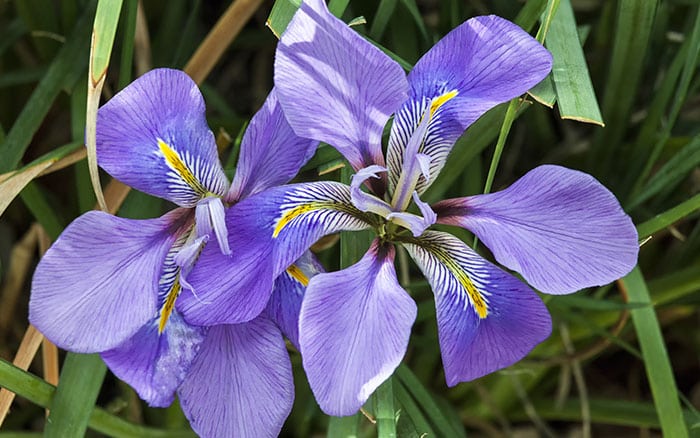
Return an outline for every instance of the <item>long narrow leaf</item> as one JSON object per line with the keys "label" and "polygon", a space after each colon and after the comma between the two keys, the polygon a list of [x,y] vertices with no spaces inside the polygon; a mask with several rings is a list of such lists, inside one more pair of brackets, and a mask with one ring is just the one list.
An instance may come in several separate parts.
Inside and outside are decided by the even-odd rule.
{"label": "long narrow leaf", "polygon": [[[643,356],[647,375],[659,418],[662,430],[665,436],[681,438],[688,436],[677,392],[677,388],[670,362],[657,317],[653,307],[630,310]],[[635,269],[623,279],[631,301],[651,304],[651,299],[645,281],[639,268]]]}
{"label": "long narrow leaf", "polygon": [[559,7],[552,21],[550,29],[545,41],[546,47],[551,51],[553,58],[552,76],[561,118],[596,124],[604,126],[597,100],[593,88],[577,31],[576,23],[571,5],[569,0],[561,0]]}

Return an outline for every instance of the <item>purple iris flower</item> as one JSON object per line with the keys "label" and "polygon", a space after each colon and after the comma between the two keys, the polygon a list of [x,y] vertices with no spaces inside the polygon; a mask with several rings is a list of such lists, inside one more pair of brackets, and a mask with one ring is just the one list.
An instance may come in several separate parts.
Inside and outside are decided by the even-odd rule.
{"label": "purple iris flower", "polygon": [[[395,244],[405,248],[427,278],[434,292],[440,345],[448,386],[474,379],[517,362],[551,333],[551,319],[539,296],[524,282],[478,255],[462,241],[448,233],[427,229],[437,222],[466,228],[480,238],[502,266],[519,272],[526,281],[544,293],[561,294],[608,283],[626,274],[635,265],[638,251],[636,229],[613,195],[590,175],[557,166],[539,166],[501,192],[446,200],[429,207],[420,197],[439,174],[456,139],[486,110],[521,95],[544,78],[551,68],[551,54],[519,27],[496,16],[474,17],[452,31],[422,57],[407,77],[400,66],[328,12],[323,0],[305,0],[283,34],[276,54],[275,81],[281,106],[296,134],[331,144],[344,155],[356,171],[350,185],[333,182],[312,182],[273,188],[242,201],[227,211],[230,246],[245,249],[226,262],[208,246],[189,278],[195,289],[211,293],[183,297],[182,311],[195,322],[211,324],[238,320],[246,315],[242,308],[266,301],[274,278],[321,236],[344,230],[375,229],[377,236],[365,256],[347,269],[316,275],[308,284],[300,312],[299,339],[303,363],[312,389],[322,409],[332,415],[350,415],[358,410],[375,389],[394,372],[405,354],[417,306],[398,282],[394,266]],[[383,129],[393,113],[394,117],[385,160],[381,144]],[[239,277],[256,278],[256,283],[236,284]],[[216,281],[226,285],[218,289],[211,287]],[[213,279],[215,271],[228,273]]]}
{"label": "purple iris flower", "polygon": [[83,353],[99,352],[114,374],[132,386],[150,406],[163,407],[172,403],[176,392],[193,429],[202,436],[276,436],[293,406],[293,386],[291,365],[280,329],[297,343],[296,316],[307,281],[319,268],[312,256],[305,254],[281,275],[268,306],[241,323],[206,326],[188,324],[179,310],[179,294],[188,287],[187,276],[203,247],[211,247],[224,259],[237,251],[228,244],[225,216],[227,206],[260,191],[288,181],[315,150],[316,142],[296,137],[286,121],[273,90],[244,135],[235,178],[230,185],[219,161],[214,137],[206,122],[204,100],[195,83],[182,71],[161,69],[145,74],[108,101],[98,112],[97,147],[98,163],[114,177],[139,190],[170,201],[179,206],[160,218],[143,220],[124,219],[98,211],[87,212],[71,223],[42,259],[34,275],[30,305],[30,321],[52,341],[65,350]]}

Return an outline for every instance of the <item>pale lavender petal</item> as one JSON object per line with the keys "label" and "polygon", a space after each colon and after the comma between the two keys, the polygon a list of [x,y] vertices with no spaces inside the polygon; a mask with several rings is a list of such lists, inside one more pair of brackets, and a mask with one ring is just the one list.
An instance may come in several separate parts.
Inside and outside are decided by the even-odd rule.
{"label": "pale lavender petal", "polygon": [[445,233],[429,231],[419,238],[404,244],[430,283],[435,295],[440,346],[448,385],[453,386],[460,382],[472,380],[511,365],[520,360],[551,334],[551,320],[546,308],[538,296],[527,285],[483,259],[457,238]]}
{"label": "pale lavender petal", "polygon": [[415,303],[398,283],[393,265],[395,249],[388,245],[381,246],[376,239],[368,252],[357,264],[338,272],[317,274],[310,282],[302,304],[299,327],[299,338],[303,364],[311,387],[322,410],[330,415],[339,416],[351,415],[357,411],[380,384],[390,377],[404,356],[417,310]]}
{"label": "pale lavender petal", "polygon": [[299,314],[304,294],[310,279],[320,272],[324,272],[323,268],[311,251],[307,251],[303,256],[296,261],[275,280],[274,288],[266,309],[269,318],[276,322],[283,333],[297,349],[299,349],[298,334]]}
{"label": "pale lavender petal", "polygon": [[421,216],[406,212],[397,212],[391,213],[385,217],[397,224],[410,230],[415,237],[420,236],[425,230],[436,222],[437,217],[435,213],[429,205],[421,200],[416,192],[414,190],[413,197],[414,201],[421,211]]}
{"label": "pale lavender petal", "polygon": [[298,135],[326,142],[337,148],[348,160],[355,170],[375,164],[384,165],[381,143],[383,129],[390,116],[406,100],[408,85],[403,71],[399,65],[331,14],[322,0],[304,1],[282,36],[277,50],[275,64],[275,83],[280,101],[290,124]]}
{"label": "pale lavender petal", "polygon": [[410,97],[395,117],[391,132],[387,156],[391,186],[395,186],[404,161],[403,150],[425,111],[431,108],[432,118],[426,139],[421,151],[432,157],[430,180],[421,179],[417,186],[418,193],[423,193],[441,170],[456,139],[480,116],[494,106],[523,94],[543,79],[551,70],[551,55],[542,45],[516,25],[504,19],[494,16],[483,16],[470,19],[449,33],[421,58],[408,77],[410,85]]}
{"label": "pale lavender petal", "polygon": [[207,241],[211,238],[213,234],[217,241],[222,254],[227,255],[231,255],[231,250],[228,244],[228,229],[225,222],[225,209],[221,198],[217,197],[206,197],[198,202],[196,206],[196,221],[197,237],[206,237]]}
{"label": "pale lavender petal", "polygon": [[101,356],[111,371],[120,379],[132,386],[143,400],[153,407],[167,407],[172,403],[177,389],[183,381],[206,334],[206,328],[188,325],[177,312],[172,312],[164,331],[159,334],[159,320],[155,319],[145,325],[133,336],[116,348],[103,352]]}
{"label": "pale lavender petal", "polygon": [[178,209],[158,219],[140,220],[125,219],[96,211],[87,212],[72,222],[40,261],[34,275],[29,306],[29,319],[47,338],[63,349],[78,352],[100,352],[116,347],[134,334],[156,314],[159,283],[164,261],[177,233],[186,224],[185,210]]}
{"label": "pale lavender petal", "polygon": [[167,199],[181,206],[193,207],[198,199],[210,193],[223,197],[228,187],[228,181],[220,164],[214,137],[206,122],[204,101],[196,84],[182,71],[167,69],[157,69],[143,75],[121,91],[99,109],[97,123],[97,150],[98,164],[113,176],[130,186],[149,194]]}
{"label": "pale lavender petal", "polygon": [[188,278],[193,290],[184,290],[176,303],[188,322],[198,325],[208,325],[245,322],[257,316],[264,308],[271,294],[274,280],[322,236],[344,230],[358,230],[370,227],[366,214],[356,209],[350,202],[350,189],[347,185],[331,182],[315,182],[273,188],[249,197],[227,209],[226,220],[229,231],[229,246],[234,250],[231,256],[224,256],[212,245],[207,244]]}
{"label": "pale lavender petal", "polygon": [[371,194],[364,192],[361,188],[364,182],[370,178],[380,178],[379,173],[386,172],[386,168],[376,165],[371,165],[360,170],[352,176],[351,183],[351,201],[355,207],[364,212],[372,212],[381,216],[385,217],[392,212],[391,206],[380,198]]}
{"label": "pale lavender petal", "polygon": [[286,183],[297,174],[299,170],[313,155],[319,142],[296,136],[287,121],[278,102],[275,89],[273,89],[262,107],[251,120],[242,141],[235,175],[230,191],[226,197],[229,202],[234,202],[266,189]]}
{"label": "pale lavender petal", "polygon": [[505,190],[496,193],[442,201],[434,206],[441,223],[462,226],[475,233],[492,252],[499,263],[522,274],[529,283],[543,292],[557,294],[574,292],[582,288],[606,284],[627,274],[636,264],[639,246],[637,232],[629,216],[625,214],[615,196],[590,175],[558,166],[548,165],[535,168]]}
{"label": "pale lavender petal", "polygon": [[212,326],[189,372],[178,392],[182,408],[194,431],[201,437],[277,437],[292,407],[294,394],[291,365],[282,336],[273,322],[263,316],[244,324]]}

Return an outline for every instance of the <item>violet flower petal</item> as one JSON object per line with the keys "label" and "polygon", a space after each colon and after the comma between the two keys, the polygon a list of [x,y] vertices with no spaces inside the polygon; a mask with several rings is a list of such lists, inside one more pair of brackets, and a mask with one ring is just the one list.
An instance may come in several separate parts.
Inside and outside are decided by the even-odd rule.
{"label": "violet flower petal", "polygon": [[482,258],[457,238],[443,232],[427,231],[424,235],[405,246],[428,280],[435,294],[439,339],[447,384],[453,386],[460,382],[472,380],[511,365],[521,359],[534,347],[548,337],[551,332],[551,320],[546,308],[538,296],[525,284]]}
{"label": "violet flower petal", "polygon": [[277,50],[275,64],[275,82],[280,102],[294,131],[300,136],[326,142],[337,148],[348,160],[355,170],[375,164],[384,165],[381,142],[384,126],[393,112],[406,100],[408,86],[404,72],[400,66],[330,13],[322,0],[304,1],[281,37]]}
{"label": "violet flower petal", "polygon": [[157,318],[145,325],[133,336],[118,347],[101,353],[103,359],[111,371],[120,379],[132,386],[143,400],[153,407],[167,407],[172,403],[177,389],[183,381],[206,334],[206,328],[193,326],[186,323],[175,310],[171,315],[163,332],[158,334],[159,322]]}
{"label": "violet flower petal", "polygon": [[434,206],[440,223],[462,226],[475,233],[492,252],[499,263],[522,274],[531,285],[545,293],[561,294],[574,292],[582,288],[606,284],[625,275],[635,266],[639,249],[637,232],[629,216],[625,214],[615,196],[590,175],[558,166],[546,165],[533,169],[505,190],[496,193],[442,201]]}
{"label": "violet flower petal", "polygon": [[134,220],[115,217],[103,212],[91,211],[79,217],[70,224],[42,258],[34,274],[29,307],[29,320],[50,340],[62,349],[83,353],[100,352],[116,347],[133,335],[156,314],[159,282],[165,258],[175,239],[175,231],[182,216],[182,210],[177,210],[160,218],[145,220]]}
{"label": "violet flower petal", "polygon": [[313,155],[319,142],[296,136],[287,121],[278,102],[275,89],[273,89],[262,107],[251,120],[242,140],[238,162],[232,185],[226,197],[227,202],[234,202],[261,191],[287,182],[296,175],[299,170]]}
{"label": "violet flower petal", "polygon": [[276,279],[273,291],[265,311],[270,319],[276,322],[282,332],[298,350],[299,348],[298,334],[299,314],[304,294],[310,279],[320,272],[324,272],[323,268],[311,251],[307,252],[291,265]]}
{"label": "violet flower petal", "polygon": [[551,70],[551,55],[542,45],[516,25],[504,19],[494,16],[483,16],[470,19],[449,33],[420,59],[408,76],[411,89],[409,99],[397,113],[392,127],[387,156],[391,186],[395,187],[403,165],[403,150],[425,111],[431,104],[436,106],[426,140],[421,152],[431,156],[431,177],[427,180],[422,178],[415,189],[422,194],[435,179],[442,168],[455,141],[477,118],[494,106],[523,94],[543,79]]}
{"label": "violet flower petal", "polygon": [[98,164],[114,177],[132,187],[149,194],[164,198],[184,207],[193,207],[197,200],[209,193],[221,196],[225,194],[229,183],[220,164],[214,137],[206,122],[204,101],[196,84],[182,70],[158,69],[146,73],[121,91],[99,109],[97,121],[97,148]]}
{"label": "violet flower petal", "polygon": [[378,174],[386,172],[386,168],[376,165],[372,165],[361,169],[352,176],[350,188],[351,197],[351,201],[355,207],[364,212],[372,212],[383,217],[389,215],[392,211],[391,207],[388,203],[374,195],[364,192],[361,188],[364,182],[371,178],[381,178]]}
{"label": "violet flower petal", "polygon": [[356,209],[350,202],[350,188],[346,185],[333,182],[314,182],[272,188],[245,199],[229,208],[226,213],[226,222],[229,229],[229,245],[233,250],[232,256],[222,256],[214,245],[206,245],[199,259],[187,278],[194,291],[184,289],[177,302],[178,309],[182,312],[188,322],[198,325],[208,325],[245,322],[257,316],[264,308],[271,294],[274,280],[322,236],[344,230],[361,230],[371,226],[366,221],[366,214]]}
{"label": "violet flower petal", "polygon": [[393,264],[395,251],[392,245],[381,246],[376,239],[367,253],[358,263],[341,271],[319,274],[310,281],[302,306],[299,325],[299,336],[303,365],[313,392],[322,410],[330,415],[344,416],[354,414],[382,382],[389,378],[401,361],[406,351],[412,325],[416,316],[417,306],[398,282]]}
{"label": "violet flower petal", "polygon": [[293,406],[294,389],[291,365],[282,336],[273,322],[262,316],[248,323],[233,325],[212,326],[178,393],[182,408],[194,431],[203,438],[216,437],[277,437]]}

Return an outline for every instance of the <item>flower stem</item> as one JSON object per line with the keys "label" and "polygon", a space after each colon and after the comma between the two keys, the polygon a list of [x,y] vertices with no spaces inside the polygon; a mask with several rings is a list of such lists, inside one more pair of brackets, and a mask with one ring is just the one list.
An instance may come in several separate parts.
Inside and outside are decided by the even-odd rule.
{"label": "flower stem", "polygon": [[390,378],[379,386],[373,395],[373,404],[375,417],[376,421],[378,438],[396,438],[396,428],[394,402],[394,397],[392,383],[392,379]]}

